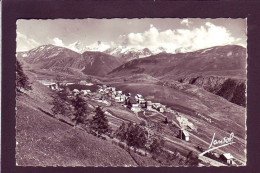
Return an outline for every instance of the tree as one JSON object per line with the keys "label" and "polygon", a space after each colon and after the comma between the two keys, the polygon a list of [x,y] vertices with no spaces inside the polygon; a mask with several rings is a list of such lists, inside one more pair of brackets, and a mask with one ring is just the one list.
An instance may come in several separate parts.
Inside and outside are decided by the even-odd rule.
{"label": "tree", "polygon": [[127,131],[126,134],[126,141],[127,145],[131,147],[131,146],[135,148],[145,148],[145,145],[147,141],[148,137],[148,133],[145,128],[131,122],[128,125]]}
{"label": "tree", "polygon": [[54,115],[58,115],[58,114],[66,116],[71,116],[72,114],[71,101],[68,97],[68,92],[66,90],[63,90],[56,92],[53,96],[52,95],[53,99],[52,105],[53,103],[52,111]]}
{"label": "tree", "polygon": [[165,141],[164,143],[164,141],[161,137],[157,136],[153,136],[152,142],[150,146],[150,152],[154,155],[152,156],[157,156],[161,153],[162,153]]}
{"label": "tree", "polygon": [[116,137],[122,141],[125,141],[126,139],[126,135],[127,127],[125,123],[123,122],[120,127],[116,130],[114,134],[115,134]]}
{"label": "tree", "polygon": [[122,123],[120,127],[116,130],[115,135],[117,137],[123,142],[127,142],[126,143],[129,147],[140,148],[145,148],[146,142],[147,144],[148,136],[148,132],[145,128],[145,127],[140,125],[134,124],[131,122],[127,125],[124,123]]}
{"label": "tree", "polygon": [[186,159],[186,163],[185,164],[189,166],[198,166],[198,165],[200,161],[196,155],[195,157],[195,153],[194,155],[193,151],[190,151],[187,156]]}
{"label": "tree", "polygon": [[28,77],[27,77],[23,71],[22,67],[19,61],[17,59],[16,64],[16,89],[17,91],[21,91],[21,89],[27,90],[31,90],[31,88]]}
{"label": "tree", "polygon": [[104,113],[100,107],[97,107],[95,111],[96,113],[92,120],[91,121],[90,125],[91,129],[98,133],[98,136],[102,135],[100,134],[105,134],[109,132],[110,132],[109,123],[108,125],[108,120]]}
{"label": "tree", "polygon": [[72,119],[76,121],[76,125],[80,123],[84,123],[86,116],[86,112],[87,114],[88,107],[85,100],[83,99],[81,94],[77,94],[75,98],[73,99],[72,100],[72,105],[74,108],[74,113],[73,113],[75,117],[76,118]]}

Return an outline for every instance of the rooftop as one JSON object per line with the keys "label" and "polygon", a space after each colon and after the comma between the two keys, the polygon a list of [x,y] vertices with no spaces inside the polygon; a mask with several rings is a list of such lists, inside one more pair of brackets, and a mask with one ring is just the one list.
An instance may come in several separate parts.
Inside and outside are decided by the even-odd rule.
{"label": "rooftop", "polygon": [[186,130],[182,130],[184,135],[186,136],[190,136],[188,131]]}
{"label": "rooftop", "polygon": [[229,153],[224,153],[223,156],[227,159],[233,159],[234,157]]}

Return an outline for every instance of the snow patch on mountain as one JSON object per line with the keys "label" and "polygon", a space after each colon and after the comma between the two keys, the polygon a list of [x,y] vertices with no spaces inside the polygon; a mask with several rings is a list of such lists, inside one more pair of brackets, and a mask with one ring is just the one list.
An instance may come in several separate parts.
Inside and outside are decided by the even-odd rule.
{"label": "snow patch on mountain", "polygon": [[92,51],[99,52],[103,52],[110,48],[111,46],[102,42],[98,42],[91,45],[87,46],[86,45],[85,51]]}

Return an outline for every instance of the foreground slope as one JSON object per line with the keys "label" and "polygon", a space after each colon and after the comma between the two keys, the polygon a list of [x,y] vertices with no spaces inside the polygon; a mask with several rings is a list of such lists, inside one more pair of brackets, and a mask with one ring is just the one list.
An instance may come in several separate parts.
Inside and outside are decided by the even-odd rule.
{"label": "foreground slope", "polygon": [[29,91],[25,94],[17,93],[16,136],[17,145],[16,148],[16,161],[19,166],[57,166],[55,165],[64,166],[120,166],[129,165],[136,166],[136,164],[126,151],[114,145],[109,142],[95,137],[80,130],[57,120],[50,116],[51,100],[51,92],[48,88],[37,83],[34,83],[32,91]]}

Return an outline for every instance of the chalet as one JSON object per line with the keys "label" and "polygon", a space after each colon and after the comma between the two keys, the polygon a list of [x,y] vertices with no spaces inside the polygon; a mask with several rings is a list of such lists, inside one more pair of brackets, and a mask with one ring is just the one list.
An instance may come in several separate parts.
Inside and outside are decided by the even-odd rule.
{"label": "chalet", "polygon": [[86,85],[87,83],[85,80],[81,80],[78,84],[82,85]]}
{"label": "chalet", "polygon": [[138,101],[141,105],[141,103],[145,103],[145,102],[144,98],[138,98],[137,102]]}
{"label": "chalet", "polygon": [[86,83],[85,85],[90,86],[94,85],[91,83]]}
{"label": "chalet", "polygon": [[166,105],[161,105],[161,106],[165,111],[166,109]]}
{"label": "chalet", "polygon": [[122,101],[123,103],[126,99],[126,95],[124,94],[120,96],[121,103]]}
{"label": "chalet", "polygon": [[69,82],[64,85],[66,86],[73,85],[75,83]]}
{"label": "chalet", "polygon": [[116,89],[115,87],[111,87],[111,91],[113,92],[117,90]]}
{"label": "chalet", "polygon": [[125,102],[125,103],[127,106],[127,107],[131,109],[133,104],[136,104],[137,106],[138,102],[132,97],[128,97]]}
{"label": "chalet", "polygon": [[143,96],[139,94],[135,95],[139,98],[143,98]]}
{"label": "chalet", "polygon": [[174,113],[173,109],[172,111],[171,108],[167,107],[169,108],[166,108],[166,112],[170,112]]}
{"label": "chalet", "polygon": [[102,100],[103,98],[101,94],[99,93],[98,92],[95,96],[95,100]]}
{"label": "chalet", "polygon": [[121,97],[117,96],[115,98],[116,103],[117,102],[121,102]]}
{"label": "chalet", "polygon": [[152,101],[148,101],[146,102],[147,110],[151,110],[152,108]]}
{"label": "chalet", "polygon": [[112,95],[116,95],[116,91],[112,91],[111,93]]}
{"label": "chalet", "polygon": [[101,87],[98,91],[99,93],[103,93],[104,91]]}
{"label": "chalet", "polygon": [[110,92],[106,87],[104,91],[106,94],[109,94]]}
{"label": "chalet", "polygon": [[54,84],[49,85],[49,89],[50,88],[53,90],[57,90],[58,89],[58,85],[54,83]]}
{"label": "chalet", "polygon": [[54,90],[58,89],[58,85],[56,83],[52,82],[45,81],[41,81],[42,84],[48,87],[53,90]]}
{"label": "chalet", "polygon": [[179,138],[185,140],[185,141],[189,141],[189,136],[190,136],[188,132],[188,131],[181,129],[179,131]]}
{"label": "chalet", "polygon": [[230,165],[231,165],[235,162],[233,161],[234,157],[229,153],[225,153],[221,155],[220,154],[220,158],[226,163]]}
{"label": "chalet", "polygon": [[141,108],[139,104],[132,104],[131,110],[135,112],[140,112],[141,110]]}
{"label": "chalet", "polygon": [[80,91],[84,94],[82,95],[86,95],[92,92],[89,90],[82,90]]}
{"label": "chalet", "polygon": [[164,109],[165,108],[161,107],[157,109],[159,112],[164,113]]}
{"label": "chalet", "polygon": [[159,109],[161,106],[161,104],[159,103],[153,103],[152,106],[154,109]]}
{"label": "chalet", "polygon": [[146,102],[139,102],[139,103],[142,109],[143,108],[147,108],[147,106]]}
{"label": "chalet", "polygon": [[75,93],[79,93],[79,90],[77,89],[75,89],[71,92]]}

